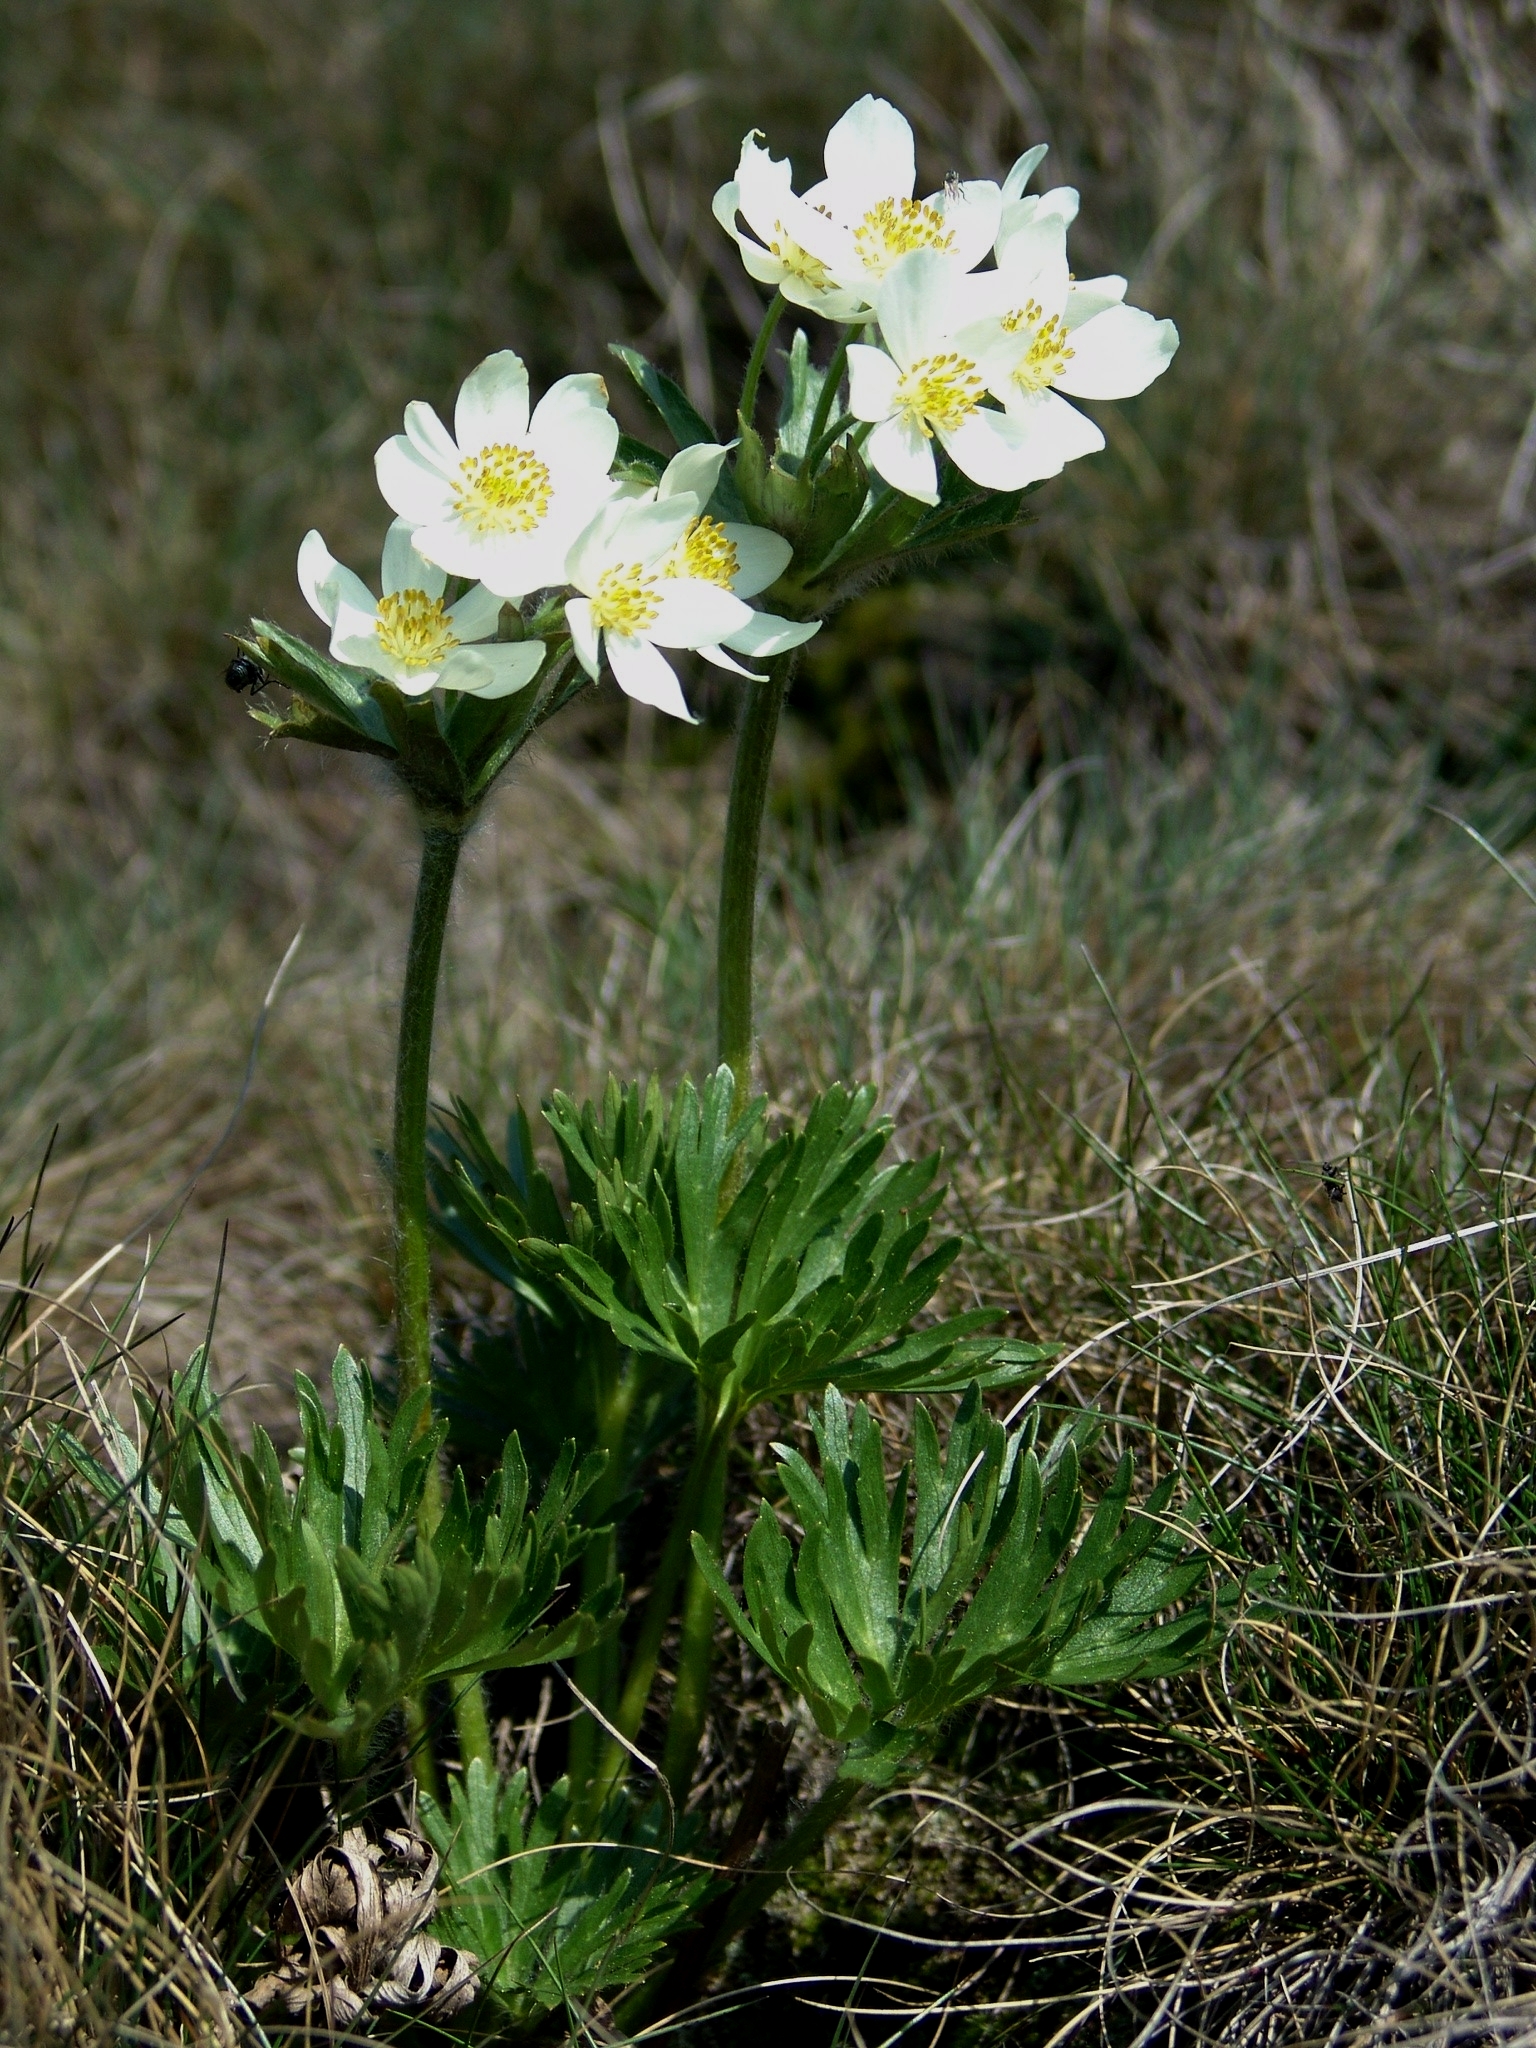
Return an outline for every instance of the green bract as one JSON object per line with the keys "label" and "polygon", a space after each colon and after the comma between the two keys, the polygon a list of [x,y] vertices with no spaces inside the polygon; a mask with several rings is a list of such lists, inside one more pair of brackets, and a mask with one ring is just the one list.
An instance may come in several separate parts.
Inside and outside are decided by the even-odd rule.
{"label": "green bract", "polygon": [[185,1522],[207,1532],[197,1563],[202,1584],[224,1615],[257,1628],[296,1664],[315,1702],[308,1732],[332,1737],[356,1757],[376,1725],[412,1691],[432,1681],[545,1661],[582,1651],[615,1623],[620,1587],[610,1580],[555,1622],[545,1618],[565,1576],[590,1539],[571,1517],[603,1468],[600,1452],[578,1460],[575,1444],[566,1444],[537,1508],[530,1510],[527,1472],[516,1434],[507,1439],[496,1477],[472,1507],[460,1471],[435,1529],[417,1528],[423,1491],[443,1438],[442,1426],[421,1432],[425,1395],[403,1401],[385,1435],[374,1418],[371,1381],[344,1348],[331,1369],[337,1421],[330,1425],[312,1381],[295,1375],[304,1442],[302,1476],[290,1493],[269,1436],[258,1428],[253,1454],[237,1456],[204,1392],[200,1364],[178,1380],[172,1396],[179,1418],[190,1424],[176,1492]]}
{"label": "green bract", "polygon": [[942,1190],[934,1186],[938,1158],[881,1165],[892,1125],[872,1117],[874,1090],[835,1087],[815,1102],[801,1128],[764,1143],[762,1099],[732,1115],[733,1075],[721,1066],[700,1091],[684,1081],[665,1114],[658,1088],[624,1097],[612,1084],[604,1118],[557,1093],[546,1111],[571,1177],[572,1205],[563,1213],[546,1176],[524,1172],[522,1184],[466,1119],[452,1182],[437,1176],[441,1223],[462,1247],[515,1285],[554,1288],[588,1317],[606,1325],[622,1346],[688,1370],[723,1414],[821,1389],[833,1378],[853,1391],[929,1391],[1012,1384],[1031,1374],[1054,1350],[977,1334],[997,1318],[989,1311],[971,1311],[914,1332],[908,1326],[933,1296],[960,1249],[954,1238],[923,1251]]}
{"label": "green bract", "polygon": [[944,1453],[928,1409],[916,1409],[913,1460],[887,1489],[880,1427],[867,1406],[856,1404],[852,1419],[835,1387],[810,1419],[821,1458],[821,1476],[791,1447],[776,1445],[786,1493],[804,1532],[797,1552],[765,1500],[744,1550],[744,1614],[712,1553],[695,1538],[695,1559],[736,1627],[766,1664],[802,1695],[824,1735],[852,1744],[843,1775],[883,1783],[953,1714],[1010,1679],[1067,1688],[1169,1675],[1197,1664],[1232,1611],[1240,1587],[1220,1578],[1190,1522],[1170,1517],[1171,1475],[1137,1508],[1130,1505],[1132,1462],[1126,1454],[1074,1552],[1071,1547],[1084,1511],[1078,1461],[1086,1430],[1063,1430],[1042,1459],[1030,1424],[1010,1435],[987,1414],[975,1384],[962,1401]]}
{"label": "green bract", "polygon": [[409,698],[384,679],[344,665],[268,621],[256,620],[237,644],[293,694],[289,707],[282,714],[253,704],[251,714],[273,737],[297,739],[388,760],[424,822],[461,826],[472,819],[503,769],[536,729],[588,686],[585,676],[569,674],[567,642],[552,643],[541,677],[513,696],[491,699],[439,689],[426,698]]}

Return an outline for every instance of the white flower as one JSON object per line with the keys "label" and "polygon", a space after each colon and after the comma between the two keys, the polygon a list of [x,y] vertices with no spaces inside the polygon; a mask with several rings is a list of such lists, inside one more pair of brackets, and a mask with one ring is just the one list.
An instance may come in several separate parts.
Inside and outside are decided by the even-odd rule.
{"label": "white flower", "polygon": [[895,265],[876,298],[884,349],[853,343],[848,352],[850,411],[875,427],[862,450],[867,461],[893,488],[926,504],[938,503],[938,476],[932,441],[937,437],[959,470],[985,488],[1011,491],[1032,480],[1025,452],[1025,432],[1010,415],[984,406],[988,384],[978,357],[961,346],[954,333],[958,287],[963,281],[953,261],[934,250],[921,248]]}
{"label": "white flower", "polygon": [[[788,160],[773,160],[754,132],[744,139],[736,178],[715,194],[714,215],[737,243],[750,276],[777,287],[790,302],[845,322],[867,317],[877,287],[899,257],[919,247],[939,250],[969,271],[990,252],[998,229],[1002,199],[998,186],[990,181],[947,181],[944,189],[923,201],[913,197],[916,175],[912,130],[903,115],[886,101],[867,94],[842,116],[826,137],[826,178],[797,198]],[[738,214],[760,240],[754,241],[738,227]]]}
{"label": "white flower", "polygon": [[557,380],[530,415],[527,371],[517,354],[505,350],[489,357],[466,379],[458,395],[452,437],[429,405],[416,400],[405,409],[405,433],[386,441],[375,455],[379,486],[391,508],[415,527],[418,553],[453,574],[476,577],[501,598],[514,599],[564,581],[564,559],[573,540],[616,489],[608,474],[619,430],[607,407],[607,388],[597,375],[573,375]]}
{"label": "white flower", "polygon": [[[778,580],[792,560],[792,543],[771,530],[747,524],[718,521],[701,512],[686,527],[664,563],[664,573],[714,583],[742,599],[753,597]],[[753,610],[746,621],[716,644],[702,644],[696,649],[705,660],[735,673],[753,675],[725,652],[726,648],[761,659],[803,644],[819,631],[819,622],[798,622]],[[652,496],[659,503],[690,492],[702,506],[712,497],[727,448],[706,442],[684,450],[670,462]]]}
{"label": "white flower", "polygon": [[986,386],[1025,435],[1025,482],[1057,475],[1067,462],[1102,449],[1105,440],[1098,426],[1066,401],[1066,396],[1103,400],[1136,396],[1167,368],[1180,340],[1174,324],[1123,304],[1126,280],[1110,276],[1077,284],[1067,268],[1064,215],[1043,210],[1012,235],[995,271],[964,278],[955,287],[955,307],[967,309],[954,335],[954,347],[976,362]]}
{"label": "white flower", "polygon": [[442,603],[447,575],[421,558],[405,520],[394,521],[384,543],[381,568],[382,598],[376,600],[361,579],[333,558],[317,530],[308,532],[298,552],[298,579],[304,595],[316,614],[331,628],[330,653],[334,659],[383,677],[408,696],[426,695],[434,686],[488,698],[513,695],[533,681],[545,653],[541,640],[494,644],[503,601],[478,584],[447,608]]}
{"label": "white flower", "polygon": [[718,574],[699,576],[679,544],[700,519],[700,499],[695,491],[677,491],[662,499],[617,501],[598,514],[570,551],[565,574],[581,594],[566,601],[566,616],[576,654],[587,673],[596,680],[604,648],[616,682],[631,697],[692,723],[677,677],[660,648],[697,649],[716,647],[745,628],[755,615]]}

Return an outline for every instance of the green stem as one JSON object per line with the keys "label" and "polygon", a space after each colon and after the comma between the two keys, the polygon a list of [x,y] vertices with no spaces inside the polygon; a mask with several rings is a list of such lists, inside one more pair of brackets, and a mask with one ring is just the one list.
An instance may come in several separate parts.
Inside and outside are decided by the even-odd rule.
{"label": "green stem", "polygon": [[861,326],[845,329],[827,367],[807,438],[807,457],[803,469],[811,469],[811,452],[816,450],[826,430],[836,395],[841,385],[849,348],[853,340],[865,331]]}
{"label": "green stem", "polygon": [[[691,1560],[690,1540],[709,1488],[717,1442],[729,1434],[717,1424],[709,1428],[702,1417],[699,1435],[646,1603],[613,1721],[620,1734],[632,1742],[640,1726],[653,1687],[663,1641],[678,1587]],[[628,1757],[620,1744],[609,1741],[599,1773],[595,1774],[589,1806],[595,1812],[624,1774]]]}
{"label": "green stem", "polygon": [[[401,1000],[395,1090],[393,1150],[395,1324],[399,1390],[402,1400],[430,1385],[431,1361],[430,1301],[431,1272],[426,1170],[430,1072],[435,1006],[447,919],[463,836],[462,829],[433,825],[426,827]],[[424,1410],[420,1426],[423,1432],[430,1424],[430,1410]],[[439,1486],[428,1488],[436,1508],[440,1498]]]}
{"label": "green stem", "polygon": [[[464,829],[427,824],[409,939],[398,1035],[393,1143],[393,1238],[397,1369],[400,1399],[430,1387],[431,1359],[430,1298],[431,1270],[426,1171],[426,1143],[434,1015],[446,926]],[[434,1797],[440,1792],[424,1696],[417,1694],[406,1701],[408,1749],[416,1782]],[[435,1459],[426,1475],[418,1518],[421,1541],[427,1539],[441,1518],[441,1481]],[[489,1736],[473,1726],[473,1706],[459,1720],[461,1740],[489,1748]],[[472,1687],[482,1725],[486,1717],[478,1680]],[[419,1426],[422,1432],[430,1426],[430,1392]]]}
{"label": "green stem", "polygon": [[753,974],[756,903],[761,832],[779,717],[797,656],[793,650],[770,660],[766,677],[749,680],[739,722],[722,860],[717,949],[718,1057],[734,1074],[734,1112],[739,1115],[751,1097],[753,1044]]}
{"label": "green stem", "polygon": [[855,416],[850,413],[844,413],[834,422],[808,450],[803,469],[814,473],[824,457],[828,454],[839,438],[856,425]]}
{"label": "green stem", "polygon": [[786,303],[781,292],[776,290],[771,300],[755,341],[746,369],[738,409],[739,418],[748,426],[752,425],[758,391],[770,343],[782,316]]}
{"label": "green stem", "polygon": [[[600,1378],[595,1394],[599,1446],[607,1453],[608,1465],[589,1499],[588,1515],[599,1523],[617,1499],[626,1469],[625,1442],[638,1390],[640,1363],[631,1359],[627,1371],[619,1362],[617,1343],[608,1340],[591,1368]],[[574,1672],[576,1686],[611,1720],[618,1700],[619,1648],[617,1637],[611,1635],[576,1658]],[[575,1792],[577,1811],[585,1816],[595,1791],[600,1729],[597,1722],[583,1710],[571,1726],[567,1768]],[[617,1569],[617,1540],[613,1530],[590,1545],[583,1563],[583,1593],[596,1594]]]}
{"label": "green stem", "polygon": [[464,1769],[477,1758],[489,1768],[493,1760],[493,1747],[484,1681],[478,1675],[457,1682],[453,1705],[460,1766]]}
{"label": "green stem", "polygon": [[[708,1712],[716,1620],[716,1600],[708,1583],[690,1556],[682,1608],[681,1638],[672,1706],[665,1738],[662,1767],[679,1811],[686,1802]],[[725,1509],[726,1472],[729,1450],[729,1436],[718,1437],[710,1457],[710,1467],[694,1525],[712,1552],[718,1554]]]}

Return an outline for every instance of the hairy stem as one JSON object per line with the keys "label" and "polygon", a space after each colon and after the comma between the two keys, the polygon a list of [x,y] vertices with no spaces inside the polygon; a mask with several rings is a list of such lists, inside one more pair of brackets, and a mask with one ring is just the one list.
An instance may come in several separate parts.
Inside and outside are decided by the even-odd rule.
{"label": "hairy stem", "polygon": [[[398,1036],[393,1143],[393,1238],[397,1372],[401,1399],[430,1386],[431,1358],[430,1302],[431,1270],[426,1171],[426,1142],[434,1016],[446,926],[463,835],[462,830],[429,824],[426,828],[407,953]],[[424,1697],[417,1695],[406,1701],[408,1748],[416,1782],[435,1797],[439,1789]],[[442,1514],[441,1479],[434,1460],[426,1475],[419,1514],[421,1540],[428,1538]],[[476,1697],[459,1720],[460,1740],[490,1748],[479,1681],[469,1689]],[[423,1431],[430,1426],[430,1399],[419,1422]],[[478,1705],[479,1727],[472,1719]]]}
{"label": "hairy stem", "polygon": [[[695,1450],[676,1505],[673,1521],[643,1610],[639,1635],[632,1651],[613,1721],[623,1738],[632,1741],[641,1724],[654,1683],[666,1627],[672,1615],[676,1593],[691,1559],[690,1540],[707,1496],[718,1438],[722,1463],[725,1431],[711,1413],[702,1415]],[[625,1772],[628,1757],[620,1744],[610,1741],[593,1784],[588,1810],[596,1811]]]}
{"label": "hairy stem", "polygon": [[775,291],[755,340],[745,373],[738,409],[739,416],[746,425],[752,425],[758,391],[770,343],[783,314],[786,303],[781,292]]}
{"label": "hairy stem", "polygon": [[751,1097],[753,1045],[753,981],[756,899],[762,825],[778,723],[796,658],[793,651],[772,658],[765,678],[748,681],[739,721],[723,851],[717,945],[718,1056],[734,1072],[734,1112],[739,1115]]}
{"label": "hairy stem", "polygon": [[[431,1270],[426,1169],[430,1072],[435,1007],[447,919],[463,836],[463,831],[436,825],[426,827],[402,992],[397,1055],[393,1145],[395,1327],[400,1398],[430,1386],[431,1356],[430,1305]],[[428,1428],[431,1414],[424,1410],[420,1428]],[[440,1491],[434,1483],[429,1489],[435,1505]]]}
{"label": "hairy stem", "polygon": [[863,334],[865,328],[861,325],[856,328],[845,328],[827,367],[807,437],[806,469],[811,468],[813,455],[822,441],[845,370],[849,348],[852,341]]}
{"label": "hairy stem", "polygon": [[[681,1640],[672,1706],[666,1733],[662,1766],[679,1810],[685,1804],[707,1717],[715,1631],[716,1601],[709,1584],[690,1557],[682,1606]],[[720,1437],[710,1454],[710,1466],[694,1526],[712,1551],[718,1553],[724,1517],[728,1436]]]}

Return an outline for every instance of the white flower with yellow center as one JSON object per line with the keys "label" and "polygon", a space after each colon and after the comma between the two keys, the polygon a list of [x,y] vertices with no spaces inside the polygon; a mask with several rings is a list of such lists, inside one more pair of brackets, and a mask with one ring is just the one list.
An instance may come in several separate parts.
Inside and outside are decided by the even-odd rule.
{"label": "white flower with yellow center", "polygon": [[709,650],[741,632],[756,615],[729,586],[723,529],[700,529],[701,500],[694,490],[677,490],[664,497],[619,501],[601,511],[569,551],[565,577],[581,593],[566,602],[565,612],[577,658],[595,681],[604,651],[616,681],[628,696],[692,723],[677,677],[661,648]]}
{"label": "white flower with yellow center", "polygon": [[1111,276],[1077,284],[1069,275],[1065,245],[1066,221],[1061,212],[1043,210],[1011,236],[995,270],[958,280],[953,297],[958,320],[953,344],[975,360],[987,388],[1024,435],[1026,482],[1057,475],[1067,462],[1103,449],[1102,430],[1066,398],[1117,399],[1138,395],[1168,367],[1180,339],[1173,323],[1124,305],[1125,279]]}
{"label": "white flower with yellow center", "polygon": [[[777,581],[790,564],[793,552],[790,542],[773,531],[748,524],[716,520],[702,511],[689,524],[663,564],[663,575],[711,582],[743,599],[754,597]],[[743,624],[716,644],[700,644],[696,651],[714,665],[739,674],[753,675],[724,650],[762,659],[803,644],[819,632],[819,622],[800,622],[753,610]],[[703,443],[684,450],[671,461],[651,497],[659,504],[687,492],[703,505],[711,499],[728,449],[720,444]]]}
{"label": "white flower with yellow center", "polygon": [[1028,481],[1023,432],[1009,415],[985,404],[988,386],[982,362],[954,333],[956,292],[962,280],[951,260],[933,250],[918,250],[893,267],[876,298],[883,348],[854,343],[848,350],[849,411],[874,427],[862,450],[867,463],[893,488],[924,503],[937,504],[940,495],[934,445],[937,440],[964,475],[985,488],[1011,490]]}
{"label": "white flower with yellow center", "polygon": [[512,695],[531,684],[543,660],[543,642],[494,643],[503,602],[478,583],[450,606],[444,606],[445,572],[421,559],[406,521],[392,523],[384,544],[381,569],[382,596],[376,600],[361,579],[332,556],[317,530],[307,533],[298,555],[298,582],[310,606],[331,630],[330,653],[335,660],[385,678],[407,696],[423,696],[436,686],[489,699]]}
{"label": "white flower with yellow center", "polygon": [[392,509],[415,527],[417,552],[451,574],[476,577],[498,596],[511,600],[564,581],[564,558],[573,540],[616,489],[609,476],[619,430],[607,407],[607,388],[598,375],[573,375],[557,380],[530,415],[528,373],[517,354],[504,350],[487,358],[465,381],[458,395],[452,436],[429,405],[416,400],[405,409],[405,433],[384,442],[375,455],[379,487]]}
{"label": "white flower with yellow center", "polygon": [[951,258],[960,270],[969,271],[990,253],[998,228],[1003,197],[995,182],[950,180],[928,199],[914,198],[916,171],[912,131],[904,116],[886,101],[867,94],[843,115],[828,134],[825,150],[826,177],[802,195],[794,195],[789,161],[773,159],[755,133],[744,138],[736,178],[715,194],[714,215],[737,243],[750,276],[777,287],[788,301],[842,322],[867,318],[878,286],[896,261],[917,248],[933,249]]}

